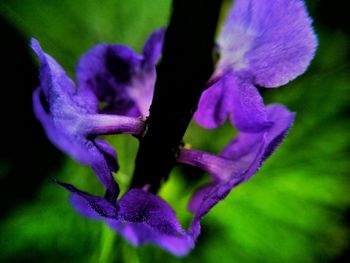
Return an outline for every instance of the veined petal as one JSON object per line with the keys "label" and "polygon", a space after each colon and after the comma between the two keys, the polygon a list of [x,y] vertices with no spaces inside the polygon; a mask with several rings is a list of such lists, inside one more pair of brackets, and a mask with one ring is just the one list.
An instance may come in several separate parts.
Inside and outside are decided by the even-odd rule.
{"label": "veined petal", "polygon": [[254,84],[266,87],[277,87],[285,84],[300,75],[305,71],[314,55],[317,44],[317,39],[313,31],[311,18],[309,17],[303,0],[276,0],[272,1],[264,0],[236,0],[230,12],[219,37],[219,45],[221,49],[221,57],[218,64],[216,74],[220,75],[228,70],[237,72],[242,71],[248,72],[254,77]]}
{"label": "veined petal", "polygon": [[167,250],[175,255],[180,256],[187,254],[192,249],[194,245],[193,241],[182,228],[177,220],[175,212],[172,209],[165,201],[158,197],[141,189],[131,189],[118,201],[120,221],[109,220],[108,222],[113,229],[115,229],[134,245],[142,245],[148,243],[153,243]]}

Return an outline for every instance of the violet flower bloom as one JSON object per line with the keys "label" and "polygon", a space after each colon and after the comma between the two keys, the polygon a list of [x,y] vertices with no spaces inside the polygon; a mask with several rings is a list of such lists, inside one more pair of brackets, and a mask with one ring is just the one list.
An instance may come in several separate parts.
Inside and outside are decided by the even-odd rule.
{"label": "violet flower bloom", "polygon": [[107,195],[110,200],[114,200],[119,193],[119,189],[112,175],[111,171],[117,171],[118,167],[115,150],[106,142],[97,138],[97,135],[121,133],[127,133],[136,135],[140,135],[143,131],[144,125],[141,119],[122,116],[116,116],[103,114],[99,114],[97,108],[90,107],[86,96],[81,96],[79,90],[76,90],[73,82],[66,74],[60,65],[51,57],[43,52],[38,42],[33,39],[31,45],[33,49],[38,55],[40,62],[40,86],[35,91],[33,95],[33,101],[34,111],[36,116],[42,124],[48,137],[52,143],[75,159],[80,163],[90,165],[107,190]]}
{"label": "violet flower bloom", "polygon": [[272,124],[269,128],[257,133],[242,133],[235,138],[232,142],[228,144],[218,156],[196,150],[189,150],[185,149],[181,150],[178,160],[179,162],[188,164],[198,167],[211,174],[212,178],[212,182],[198,189],[192,197],[187,208],[194,213],[194,218],[190,229],[194,238],[198,237],[200,230],[200,219],[216,204],[227,196],[233,188],[249,179],[255,174],[266,159],[271,155],[284,139],[294,120],[295,114],[290,112],[282,105],[275,104],[267,107],[267,120]]}
{"label": "violet flower bloom", "polygon": [[188,208],[195,215],[187,232],[181,227],[172,208],[162,199],[144,189],[131,189],[117,200],[118,188],[111,174],[117,168],[115,152],[106,142],[101,143],[96,137],[101,134],[126,133],[142,136],[143,122],[135,117],[148,115],[156,76],[155,66],[160,55],[163,41],[164,30],[157,31],[147,40],[141,56],[125,46],[105,44],[97,45],[80,59],[77,70],[78,87],[76,91],[73,82],[68,78],[61,67],[49,56],[42,52],[35,40],[32,45],[41,60],[41,86],[34,94],[34,105],[37,116],[42,123],[51,141],[80,162],[90,164],[108,191],[113,193],[112,198],[95,196],[84,192],[71,185],[55,181],[70,192],[72,205],[78,212],[87,217],[103,221],[135,245],[153,243],[178,256],[186,255],[193,247],[200,232],[200,220],[217,203],[226,197],[233,188],[251,178],[282,141],[290,128],[295,116],[282,105],[271,105],[266,108],[255,86],[276,87],[284,84],[302,73],[307,67],[312,58],[316,45],[316,40],[311,27],[311,21],[301,0],[277,0],[270,2],[263,0],[236,0],[219,38],[221,57],[209,83],[214,84],[203,93],[195,119],[205,127],[212,128],[222,124],[228,116],[241,133],[218,155],[195,150],[183,149],[179,150],[178,162],[199,167],[212,175],[212,181],[195,192],[190,201]]}
{"label": "violet flower bloom", "polygon": [[190,201],[189,210],[195,214],[188,232],[184,230],[179,223],[173,210],[164,200],[142,189],[131,189],[117,202],[111,202],[102,197],[94,196],[79,190],[72,185],[56,182],[71,192],[71,199],[73,207],[83,215],[90,218],[102,220],[121,234],[134,245],[141,245],[152,242],[178,256],[186,255],[193,247],[200,232],[200,219],[217,203],[226,197],[233,188],[253,176],[265,160],[270,156],[286,135],[294,119],[294,114],[289,112],[286,108],[280,105],[272,105],[267,108],[268,120],[272,123],[271,127],[259,133],[242,133],[224,149],[222,153],[218,156],[200,151],[184,149],[180,151],[178,162],[199,167],[212,174],[213,182],[197,190]]}
{"label": "violet flower bloom", "polygon": [[152,33],[144,45],[143,54],[139,55],[128,47],[114,44],[98,44],[85,54],[80,60],[77,67],[77,77],[80,94],[84,94],[85,99],[90,103],[89,108],[98,109],[98,101],[103,102],[104,106],[102,112],[106,113],[138,117],[139,115],[147,116],[151,102],[156,78],[156,70],[155,66],[161,54],[165,30],[159,29]]}
{"label": "violet flower bloom", "polygon": [[270,125],[262,99],[256,87],[261,86],[268,88],[276,88],[287,83],[301,74],[305,71],[314,55],[317,44],[317,40],[311,25],[311,20],[308,15],[303,1],[299,0],[236,0],[220,33],[218,43],[220,58],[209,83],[213,83],[202,95],[195,117],[196,121],[205,128],[215,128],[220,125],[229,117],[237,129],[246,132],[258,132]]}

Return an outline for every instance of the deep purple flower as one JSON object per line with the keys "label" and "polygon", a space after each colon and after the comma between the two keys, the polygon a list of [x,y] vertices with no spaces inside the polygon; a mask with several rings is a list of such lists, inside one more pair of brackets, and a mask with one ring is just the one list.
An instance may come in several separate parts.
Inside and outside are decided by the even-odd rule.
{"label": "deep purple flower", "polygon": [[263,101],[256,87],[276,88],[287,83],[304,72],[312,59],[317,45],[317,40],[311,25],[311,20],[308,15],[303,1],[299,0],[236,0],[220,33],[218,43],[220,58],[209,83],[215,82],[202,95],[195,118],[200,125],[207,128],[215,128],[220,125],[229,117],[237,129],[246,132],[258,132],[270,125],[268,121]]}
{"label": "deep purple flower", "polygon": [[259,133],[243,133],[236,137],[218,156],[200,151],[184,149],[181,152],[177,161],[199,167],[208,172],[212,175],[212,182],[197,190],[189,204],[189,210],[194,213],[194,218],[188,231],[183,230],[178,221],[174,212],[170,206],[160,198],[142,189],[131,189],[117,202],[111,202],[101,197],[94,196],[81,191],[70,185],[57,182],[71,192],[71,201],[76,210],[85,216],[105,221],[111,228],[116,230],[134,245],[141,245],[147,243],[154,243],[179,256],[185,255],[192,249],[200,231],[200,220],[216,203],[225,198],[234,187],[247,180],[254,175],[265,160],[270,156],[286,135],[294,119],[294,114],[289,112],[286,108],[280,105],[272,105],[267,108],[268,120],[272,123],[271,127]]}
{"label": "deep purple flower", "polygon": [[38,42],[33,39],[31,46],[38,56],[40,61],[40,85],[35,91],[33,95],[33,104],[35,114],[43,126],[48,137],[52,143],[81,163],[90,165],[107,190],[108,198],[114,201],[119,193],[118,186],[114,180],[111,171],[118,171],[118,167],[115,150],[106,142],[97,138],[97,136],[105,134],[126,133],[140,135],[143,131],[144,125],[141,119],[115,115],[99,114],[97,108],[90,107],[90,100],[85,96],[80,95],[73,82],[66,74],[60,65],[51,57],[43,52]]}
{"label": "deep purple flower", "polygon": [[199,236],[200,226],[200,219],[217,203],[228,195],[233,188],[249,179],[255,174],[266,159],[271,155],[284,139],[294,120],[294,114],[290,112],[282,105],[275,104],[267,107],[267,120],[272,124],[269,128],[257,133],[242,133],[235,138],[232,142],[228,144],[218,156],[211,154],[195,150],[181,150],[178,161],[198,167],[211,174],[212,182],[198,189],[192,197],[187,208],[195,214],[191,227],[193,237]]}
{"label": "deep purple flower", "polygon": [[159,29],[151,34],[149,38],[145,43],[142,55],[136,54],[133,50],[126,46],[111,44],[98,44],[85,54],[80,60],[77,67],[77,76],[79,91],[86,99],[90,103],[89,107],[98,110],[98,102],[103,102],[104,106],[102,112],[114,114],[138,117],[139,115],[147,116],[151,102],[156,78],[156,70],[155,66],[160,56],[165,30]]}
{"label": "deep purple flower", "polygon": [[72,205],[78,212],[87,217],[103,221],[135,245],[153,243],[178,256],[186,255],[193,247],[200,232],[200,220],[217,203],[226,197],[234,187],[244,182],[253,176],[265,160],[270,156],[285,137],[294,120],[294,114],[288,111],[284,106],[276,104],[265,107],[256,86],[275,87],[285,84],[304,72],[313,56],[317,43],[303,1],[299,0],[277,0],[270,2],[263,0],[236,0],[219,37],[220,58],[210,81],[211,85],[202,95],[195,118],[203,126],[209,128],[217,127],[229,117],[240,133],[218,156],[197,150],[180,149],[177,162],[198,167],[211,174],[211,182],[197,190],[191,199],[188,208],[194,215],[190,228],[186,231],[181,227],[172,208],[162,199],[144,189],[131,189],[117,200],[119,189],[111,173],[118,169],[115,150],[107,143],[96,138],[101,134],[125,133],[141,136],[144,130],[144,123],[140,117],[146,117],[151,103],[156,76],[155,67],[161,53],[164,35],[163,29],[154,32],[146,42],[141,56],[126,46],[107,44],[98,44],[84,55],[79,62],[77,69],[77,88],[57,63],[48,55],[43,52],[36,41],[32,41],[32,47],[39,57],[41,65],[40,72],[41,85],[33,94],[34,108],[37,116],[43,125],[48,136],[54,144],[80,162],[91,166],[107,190],[108,195],[104,197],[95,196],[77,189],[71,185],[55,181],[70,192]]}

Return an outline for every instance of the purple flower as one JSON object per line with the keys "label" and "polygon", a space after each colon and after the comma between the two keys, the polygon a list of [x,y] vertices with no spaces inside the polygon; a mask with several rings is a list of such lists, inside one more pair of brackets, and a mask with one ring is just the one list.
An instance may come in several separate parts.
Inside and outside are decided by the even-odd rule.
{"label": "purple flower", "polygon": [[198,167],[211,174],[212,182],[198,189],[192,197],[187,208],[195,215],[191,226],[192,234],[194,238],[199,235],[200,227],[200,219],[217,203],[228,195],[233,188],[249,179],[255,174],[266,159],[271,155],[284,139],[294,120],[295,115],[287,110],[284,106],[276,104],[267,107],[267,120],[271,123],[270,127],[260,132],[254,133],[245,133],[243,132],[224,148],[219,156],[195,150],[189,150],[185,149],[181,150],[178,161]]}
{"label": "purple flower", "polygon": [[160,56],[165,30],[161,29],[152,33],[145,45],[141,56],[128,47],[114,44],[98,44],[84,55],[80,60],[77,67],[77,75],[79,90],[90,104],[89,107],[97,110],[99,101],[104,103],[104,107],[101,112],[107,113],[137,117],[141,115],[148,116],[148,111],[151,103],[156,77],[156,71],[155,66]]}
{"label": "purple flower", "polygon": [[105,134],[125,133],[142,136],[145,126],[141,118],[147,116],[153,94],[156,77],[155,67],[161,53],[164,35],[163,29],[154,32],[146,42],[141,56],[126,46],[107,44],[98,44],[84,55],[79,62],[77,69],[77,88],[57,63],[48,55],[43,52],[37,42],[33,40],[32,47],[40,59],[40,87],[34,92],[33,99],[35,112],[51,141],[58,147],[83,164],[90,165],[107,190],[107,195],[103,197],[95,196],[80,190],[69,184],[54,181],[71,193],[71,201],[74,208],[84,216],[103,221],[135,245],[153,243],[178,256],[186,255],[193,247],[200,232],[200,221],[214,205],[225,198],[233,188],[252,177],[266,159],[270,156],[285,137],[294,120],[294,114],[290,112],[282,105],[274,104],[266,108],[256,86],[275,87],[285,84],[304,72],[313,56],[317,43],[303,1],[299,0],[276,0],[271,3],[265,0],[236,0],[219,37],[220,57],[215,71],[210,80],[211,85],[202,95],[195,118],[203,127],[214,128],[222,124],[228,117],[241,133],[217,155],[196,150],[180,149],[177,162],[198,167],[211,174],[211,181],[196,191],[189,202],[188,209],[195,215],[187,232],[181,227],[172,208],[162,199],[144,189],[130,188],[118,201],[119,189],[112,175],[118,168],[115,150],[106,142],[99,140],[97,136]]}
{"label": "purple flower", "polygon": [[303,1],[299,0],[237,0],[230,11],[219,36],[219,50],[220,58],[209,83],[213,83],[202,95],[195,118],[200,125],[207,128],[215,128],[220,125],[229,117],[237,129],[246,132],[258,132],[270,125],[268,121],[265,108],[256,86],[261,86],[269,88],[275,88],[285,84],[305,71],[314,55],[317,44],[317,40],[311,25],[311,20],[308,16]]}
{"label": "purple flower", "polygon": [[107,190],[107,194],[109,199],[114,201],[119,193],[119,189],[112,175],[111,171],[117,171],[118,167],[115,150],[106,142],[97,138],[97,136],[105,134],[126,133],[140,135],[143,131],[144,125],[141,119],[115,115],[99,114],[98,109],[90,106],[93,96],[88,97],[81,94],[79,90],[75,88],[73,81],[68,77],[60,65],[51,57],[43,52],[38,42],[33,39],[31,45],[33,49],[37,54],[40,61],[40,85],[35,91],[33,95],[33,101],[34,111],[36,116],[42,124],[48,137],[52,143],[81,163],[90,165]]}
{"label": "purple flower", "polygon": [[134,245],[141,245],[147,243],[153,243],[178,256],[186,255],[192,249],[200,231],[200,220],[216,203],[225,198],[234,187],[252,177],[266,159],[270,156],[286,135],[294,119],[294,114],[289,112],[286,108],[280,105],[272,105],[267,108],[268,120],[272,123],[271,127],[259,133],[242,133],[225,148],[222,153],[218,156],[200,151],[184,149],[180,151],[178,162],[200,167],[212,175],[212,182],[197,190],[191,199],[189,205],[189,210],[195,214],[188,232],[183,230],[170,206],[160,198],[142,189],[131,189],[117,202],[110,202],[104,198],[91,195],[81,191],[70,185],[56,182],[71,192],[71,199],[73,207],[83,215],[90,218],[102,220],[121,234]]}
{"label": "purple flower", "polygon": [[73,206],[78,212],[87,217],[104,221],[113,229],[119,232],[125,238],[134,245],[137,246],[149,243],[153,243],[178,256],[186,255],[194,246],[194,240],[191,235],[185,232],[178,221],[175,213],[171,207],[161,198],[142,189],[132,189],[125,193],[122,198],[115,202],[111,202],[102,197],[94,196],[79,190],[71,185],[55,181],[71,193],[71,202]]}

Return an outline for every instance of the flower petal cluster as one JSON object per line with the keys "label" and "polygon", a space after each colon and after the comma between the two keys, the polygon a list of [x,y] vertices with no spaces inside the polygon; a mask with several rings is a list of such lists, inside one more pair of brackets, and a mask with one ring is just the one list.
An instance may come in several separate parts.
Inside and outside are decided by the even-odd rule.
{"label": "flower petal cluster", "polygon": [[97,109],[89,106],[94,97],[81,96],[80,92],[75,87],[74,83],[67,75],[59,64],[51,57],[43,52],[38,42],[33,39],[31,45],[40,60],[40,85],[33,94],[33,101],[34,111],[36,116],[42,124],[49,139],[59,148],[74,158],[80,163],[90,165],[100,180],[106,188],[108,197],[112,200],[116,198],[119,193],[119,189],[111,173],[118,170],[118,166],[115,150],[107,142],[97,138],[98,135],[121,133],[127,133],[137,135],[141,134],[144,128],[144,124],[141,119],[114,115],[100,114]]}
{"label": "flower petal cluster", "polygon": [[212,84],[202,95],[195,117],[196,121],[205,128],[216,128],[229,117],[237,129],[246,132],[257,132],[264,129],[270,125],[267,119],[267,114],[261,97],[256,87],[276,88],[289,82],[305,71],[314,55],[317,45],[316,37],[311,26],[312,22],[308,15],[303,1],[299,0],[236,0],[222,29],[218,41],[218,46],[220,58],[215,71],[210,80]]}
{"label": "flower petal cluster", "polygon": [[106,196],[95,196],[80,190],[69,184],[53,181],[70,192],[73,207],[84,216],[103,221],[135,245],[153,243],[178,256],[186,255],[193,247],[200,232],[200,221],[216,204],[227,196],[233,188],[251,178],[284,139],[294,120],[295,115],[282,105],[276,104],[265,106],[257,89],[258,85],[268,88],[281,86],[304,72],[313,57],[317,44],[304,3],[300,0],[236,0],[221,31],[218,41],[220,58],[206,90],[202,95],[195,118],[198,123],[207,128],[219,127],[228,117],[240,133],[218,155],[190,149],[179,149],[177,162],[198,167],[211,174],[211,182],[196,190],[187,207],[194,215],[191,225],[187,231],[182,228],[173,210],[164,200],[144,189],[132,188],[119,198],[119,188],[112,175],[118,168],[116,152],[107,142],[99,139],[100,135],[124,133],[142,137],[145,127],[144,119],[148,114],[156,78],[156,64],[161,54],[165,30],[161,29],[154,32],[145,43],[142,55],[125,46],[112,44],[97,44],[80,59],[77,68],[77,86],[67,75],[59,64],[43,51],[36,40],[32,40],[32,47],[40,59],[40,85],[33,95],[34,109],[50,140],[59,148],[81,163],[90,165],[106,189]]}

